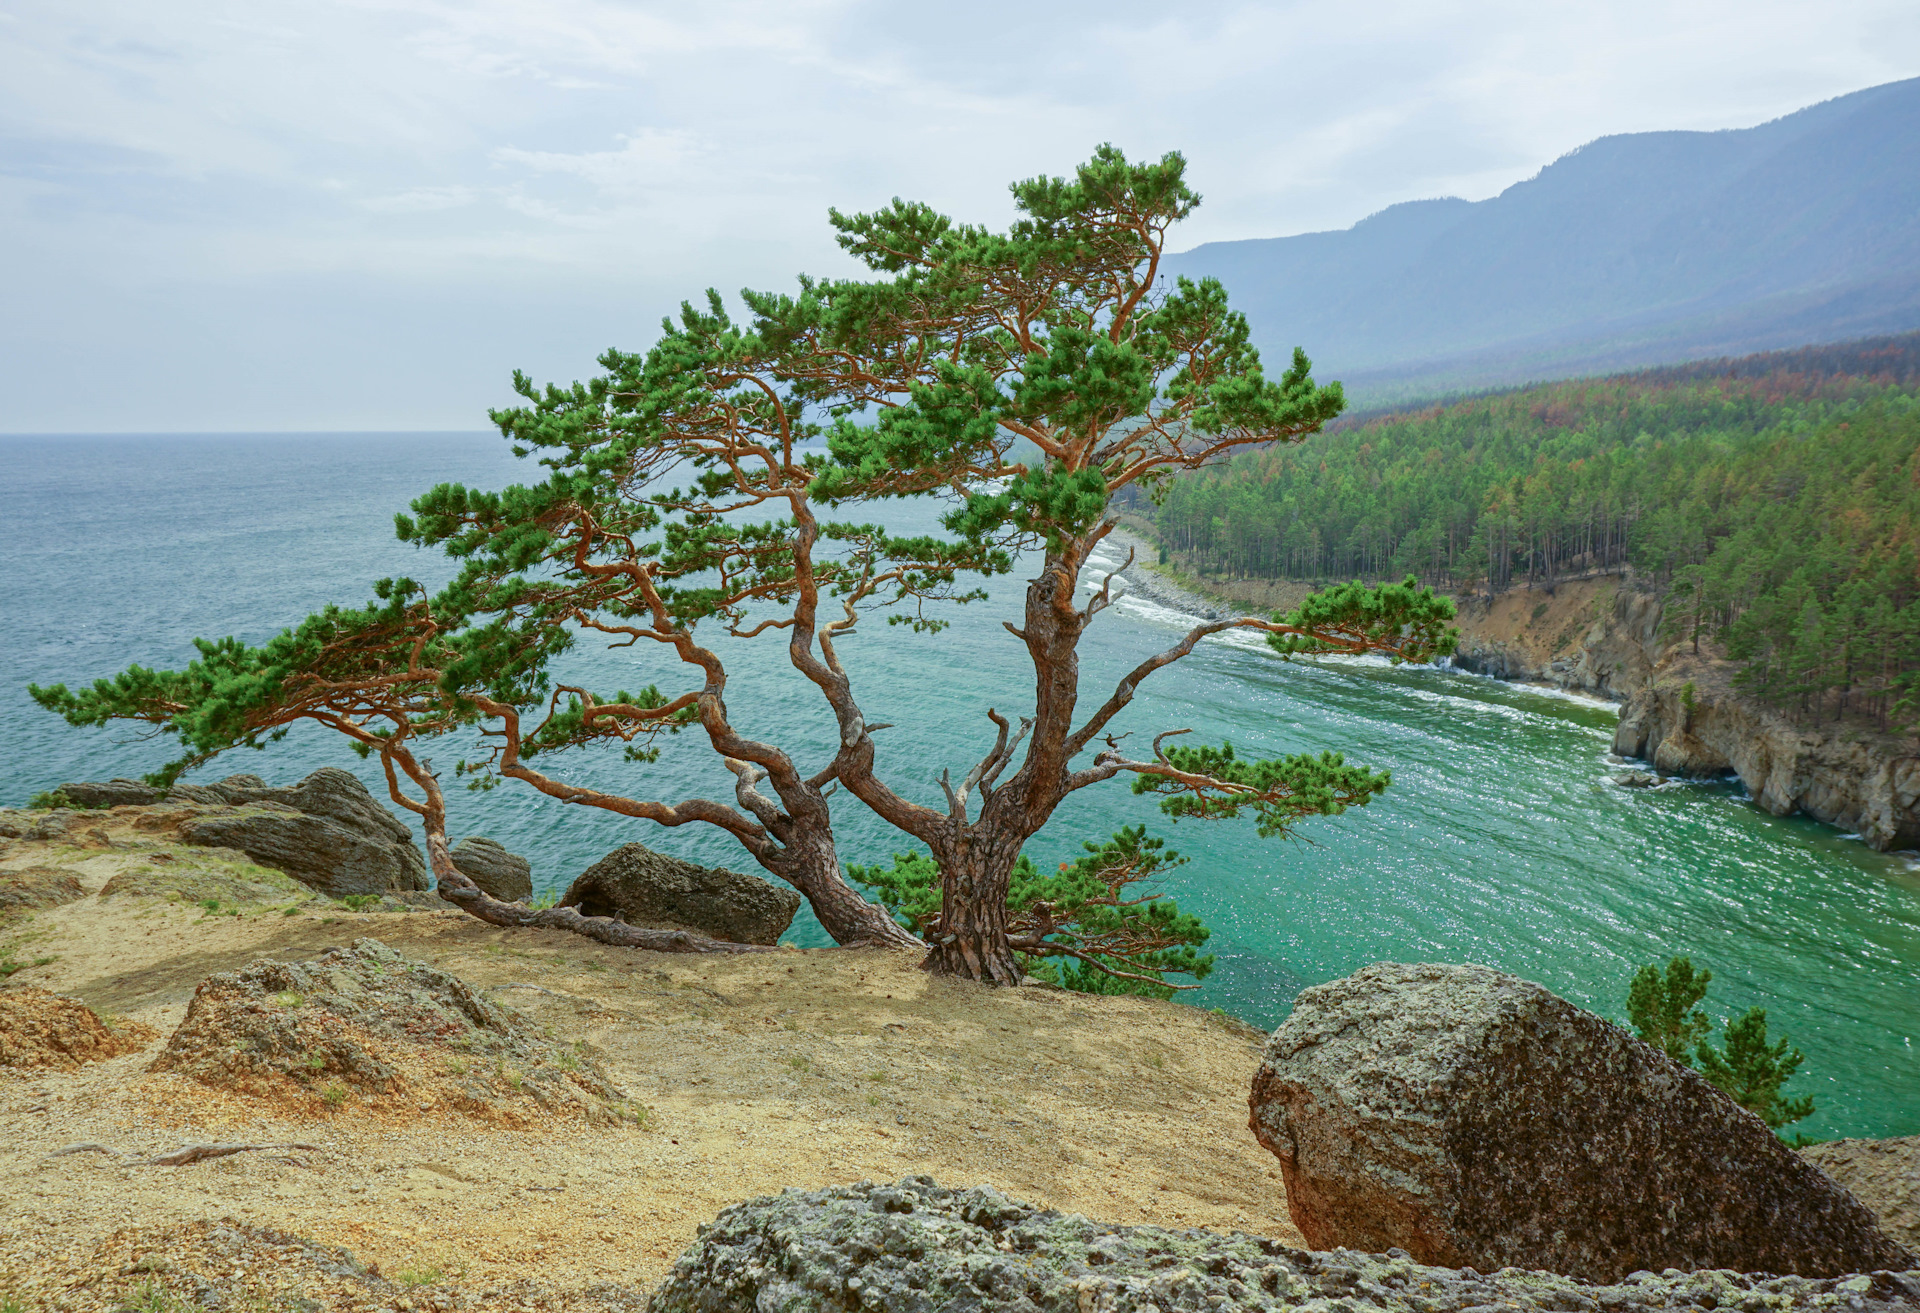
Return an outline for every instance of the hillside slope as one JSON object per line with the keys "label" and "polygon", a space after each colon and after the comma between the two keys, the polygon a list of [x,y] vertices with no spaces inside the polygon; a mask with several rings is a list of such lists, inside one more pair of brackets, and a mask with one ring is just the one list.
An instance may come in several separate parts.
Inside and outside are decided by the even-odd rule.
{"label": "hillside slope", "polygon": [[1170,564],[1235,600],[1285,608],[1291,595],[1332,581],[1417,576],[1460,596],[1463,667],[1509,678],[1542,680],[1626,701],[1617,751],[1677,774],[1739,773],[1762,806],[1781,815],[1798,809],[1858,832],[1879,849],[1920,844],[1920,460],[1920,334],[1557,384],[1347,423],[1300,443],[1246,454],[1177,481],[1150,516]]}
{"label": "hillside slope", "polygon": [[1623,134],[1590,142],[1493,198],[1475,203],[1453,198],[1397,204],[1343,231],[1204,245],[1169,260],[1170,273],[1219,276],[1252,322],[1256,342],[1269,354],[1303,345],[1324,377],[1341,378],[1363,402],[1920,328],[1920,78],[1859,91],[1746,130]]}

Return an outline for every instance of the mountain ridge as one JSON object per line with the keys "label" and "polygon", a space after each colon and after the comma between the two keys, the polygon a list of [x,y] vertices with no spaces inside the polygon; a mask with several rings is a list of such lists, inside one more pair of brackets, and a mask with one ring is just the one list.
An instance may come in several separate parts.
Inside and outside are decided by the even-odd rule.
{"label": "mountain ridge", "polygon": [[1920,328],[1920,77],[1851,93],[1750,128],[1617,134],[1590,141],[1486,201],[1434,197],[1391,205],[1344,230],[1206,244],[1166,260],[1172,274],[1220,276],[1250,319],[1257,345],[1271,354],[1304,345],[1324,377],[1341,377],[1364,403],[1822,342]]}

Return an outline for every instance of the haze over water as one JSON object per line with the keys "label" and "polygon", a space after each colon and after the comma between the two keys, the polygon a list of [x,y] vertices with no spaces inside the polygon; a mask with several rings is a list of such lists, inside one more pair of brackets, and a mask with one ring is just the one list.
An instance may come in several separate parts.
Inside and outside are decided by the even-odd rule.
{"label": "haze over water", "polygon": [[[1716,1017],[1758,1003],[1808,1057],[1790,1091],[1814,1093],[1821,1110],[1798,1128],[1814,1136],[1920,1133],[1920,876],[1911,855],[1883,855],[1805,818],[1771,818],[1747,803],[1736,781],[1627,792],[1608,784],[1612,708],[1444,671],[1359,662],[1281,663],[1250,637],[1224,637],[1150,680],[1118,726],[1142,752],[1154,733],[1174,727],[1260,755],[1331,749],[1394,773],[1393,787],[1373,806],[1304,825],[1291,843],[1258,840],[1251,822],[1171,825],[1121,780],[1079,793],[1028,849],[1037,861],[1060,861],[1122,824],[1145,822],[1193,860],[1166,881],[1167,891],[1213,926],[1220,962],[1204,989],[1183,998],[1273,1026],[1299,989],[1379,960],[1480,961],[1522,975],[1606,1016],[1621,1016],[1626,982],[1638,964],[1685,952],[1716,973],[1709,1004]],[[0,805],[68,780],[140,775],[172,755],[133,728],[75,732],[29,702],[27,682],[80,684],[136,663],[173,668],[191,659],[193,636],[265,638],[325,602],[360,603],[383,574],[443,580],[445,563],[393,540],[391,515],[440,480],[494,487],[540,475],[491,434],[0,438],[0,609],[7,640],[0,650]],[[1016,614],[1025,573],[1018,570],[932,638],[870,622],[842,645],[869,721],[888,721],[879,763],[896,788],[932,803],[942,765],[961,775],[992,741],[986,706],[1016,714],[1032,701],[1024,652],[998,622]],[[726,835],[700,826],[672,830],[550,801],[511,781],[484,795],[450,791],[453,836],[484,832],[533,860],[537,889],[561,887],[611,847],[634,840],[702,862],[759,871]],[[734,671],[728,705],[742,731],[788,747],[805,763],[826,759],[832,728],[816,694],[787,668],[779,640],[742,643],[711,637]],[[644,769],[604,756],[552,759],[546,769],[562,777],[654,796],[731,798],[731,778],[690,734]],[[1177,639],[1184,617],[1126,598],[1096,622],[1082,649],[1082,698],[1096,705],[1126,668]],[[259,753],[232,753],[193,778],[251,772],[284,784],[323,764],[353,769],[383,798],[384,783],[335,736],[311,729]],[[594,686],[680,690],[689,682],[657,652],[584,649],[566,669]],[[842,859],[873,863],[911,845],[844,796],[835,811]],[[789,938],[806,946],[829,942],[804,912]],[[932,508],[908,507],[887,518],[931,525]]]}

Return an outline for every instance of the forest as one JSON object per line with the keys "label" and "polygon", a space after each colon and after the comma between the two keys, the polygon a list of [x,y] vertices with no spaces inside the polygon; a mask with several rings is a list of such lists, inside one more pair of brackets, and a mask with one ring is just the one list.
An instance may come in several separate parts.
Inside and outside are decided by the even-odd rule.
{"label": "forest", "polygon": [[1151,514],[1161,540],[1201,573],[1322,583],[1415,575],[1437,587],[1486,593],[1630,569],[1669,592],[1668,623],[1693,643],[1715,643],[1741,665],[1738,682],[1767,702],[1811,717],[1867,716],[1887,729],[1908,730],[1920,714],[1920,333],[1900,337],[1664,368],[1610,378],[1551,383],[1421,409],[1347,419],[1298,444],[1251,451],[1177,480]]}

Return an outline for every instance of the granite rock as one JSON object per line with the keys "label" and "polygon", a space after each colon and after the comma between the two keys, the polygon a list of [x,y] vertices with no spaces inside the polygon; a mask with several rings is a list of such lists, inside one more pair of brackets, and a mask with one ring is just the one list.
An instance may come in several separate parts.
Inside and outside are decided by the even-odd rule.
{"label": "granite rock", "polygon": [[531,864],[527,859],[509,851],[494,840],[481,836],[469,836],[451,850],[450,856],[455,866],[481,889],[492,897],[507,902],[526,901],[532,897]]}
{"label": "granite rock", "polygon": [[1640,1269],[1729,1269],[1814,1276],[1920,1265],[1920,1260],[1881,1231],[1871,1213],[1695,1072],[1679,1066],[1612,1023],[1577,1008],[1537,985],[1483,966],[1380,964],[1299,994],[1292,1015],[1271,1038],[1251,1089],[1252,1130],[1281,1161],[1292,1220],[1316,1248],[1405,1249],[1421,1262],[1452,1266],[1540,1268],[1608,1282]]}
{"label": "granite rock", "polygon": [[1418,1264],[1405,1253],[1307,1252],[1255,1235],[1104,1223],[1017,1203],[989,1188],[948,1189],[923,1176],[880,1185],[869,1182],[754,1199],[727,1209],[701,1231],[651,1297],[649,1313],[1098,1313],[1223,1313],[1230,1310],[1413,1313],[1453,1313],[1467,1309],[1605,1311],[1623,1313],[1673,1308],[1890,1310],[1920,1305],[1920,1273],[1878,1273],[1831,1279],[1749,1277],[1729,1271],[1640,1273],[1618,1284],[1601,1286],[1546,1272],[1507,1270],[1490,1274]]}
{"label": "granite rock", "polygon": [[702,867],[631,843],[611,852],[575,880],[557,905],[577,908],[585,916],[609,916],[640,927],[684,929],[716,939],[740,943],[774,945],[789,926],[801,902],[799,893],[765,880],[719,868]]}
{"label": "granite rock", "polygon": [[1801,1155],[1835,1180],[1875,1213],[1884,1232],[1910,1248],[1920,1252],[1920,1135],[1880,1140],[1847,1139],[1825,1142],[1800,1150]]}
{"label": "granite rock", "polygon": [[60,785],[55,792],[65,796],[75,807],[95,809],[123,806],[145,806],[160,802],[164,795],[162,791],[139,781],[117,778],[106,782],[71,782]]}
{"label": "granite rock", "polygon": [[284,1102],[341,1105],[350,1097],[378,1108],[444,1110],[512,1124],[557,1114],[609,1125],[619,1120],[623,1097],[581,1048],[549,1039],[541,1027],[455,977],[365,937],[307,962],[254,961],[236,972],[216,974],[201,981],[181,1023],[150,1070],[176,1073],[212,1088]]}
{"label": "granite rock", "polygon": [[256,776],[240,775],[209,785],[176,786],[168,800],[233,810],[194,815],[180,822],[177,833],[188,844],[237,849],[256,863],[281,870],[328,897],[429,889],[426,866],[408,828],[377,803],[354,775],[334,768],[321,768],[292,787],[270,788]]}

